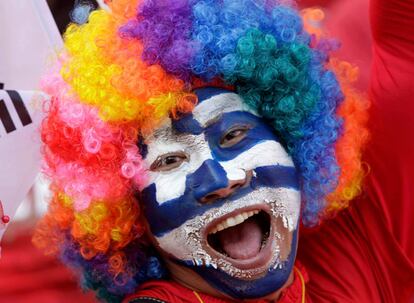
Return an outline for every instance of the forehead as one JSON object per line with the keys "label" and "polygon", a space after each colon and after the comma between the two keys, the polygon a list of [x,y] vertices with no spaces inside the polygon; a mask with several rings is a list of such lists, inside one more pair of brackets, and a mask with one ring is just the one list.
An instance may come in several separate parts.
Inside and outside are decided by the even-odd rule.
{"label": "forehead", "polygon": [[210,125],[218,121],[224,113],[239,112],[247,112],[255,116],[258,116],[256,112],[248,107],[240,96],[232,91],[216,88],[202,88],[194,91],[198,98],[198,103],[192,113],[185,115],[176,121],[169,118],[165,119],[162,125],[157,129],[148,137],[144,139],[142,146],[141,153],[146,161],[152,161],[160,154],[183,150],[190,146],[193,146],[206,152],[207,145],[203,144],[204,138],[203,133]]}
{"label": "forehead", "polygon": [[[258,115],[247,106],[241,97],[237,94],[231,91],[217,88],[203,88],[195,91],[198,98],[198,103],[190,116],[203,128],[216,120],[224,113],[236,111],[245,111],[250,112],[255,115]],[[190,117],[188,116],[183,119],[183,123],[187,123]]]}
{"label": "forehead", "polygon": [[223,114],[233,112],[248,112],[256,116],[259,116],[253,109],[249,108],[238,94],[228,90],[217,88],[202,88],[194,91],[198,98],[198,103],[191,114],[184,115],[184,116],[177,120],[165,119],[162,125],[157,129],[150,136],[145,139],[145,143],[149,144],[155,141],[162,141],[166,142],[171,141],[177,141],[182,134],[189,134],[198,135],[204,132],[205,128],[217,121]]}

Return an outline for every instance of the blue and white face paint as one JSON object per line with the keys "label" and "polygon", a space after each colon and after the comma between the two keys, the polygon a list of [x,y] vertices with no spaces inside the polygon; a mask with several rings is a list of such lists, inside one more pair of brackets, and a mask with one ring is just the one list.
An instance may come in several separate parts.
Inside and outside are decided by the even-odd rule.
{"label": "blue and white face paint", "polygon": [[152,233],[159,247],[176,262],[192,269],[203,277],[213,287],[235,298],[258,298],[274,292],[285,284],[293,267],[296,251],[296,242],[301,200],[297,175],[293,162],[270,127],[253,111],[248,108],[237,94],[222,89],[204,88],[196,91],[200,101],[192,113],[177,121],[166,120],[164,124],[145,140],[146,149],[145,160],[150,168],[148,185],[141,190],[145,214]]}

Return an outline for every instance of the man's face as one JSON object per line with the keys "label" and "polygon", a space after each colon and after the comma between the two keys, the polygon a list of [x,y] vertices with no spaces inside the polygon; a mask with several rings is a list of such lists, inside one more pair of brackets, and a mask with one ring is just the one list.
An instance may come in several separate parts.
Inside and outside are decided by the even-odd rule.
{"label": "man's face", "polygon": [[[142,190],[145,215],[157,248],[168,261],[191,270],[218,291],[237,299],[262,297],[274,292],[284,285],[292,271],[296,250],[296,241],[300,208],[300,191],[295,167],[291,159],[272,130],[258,115],[248,108],[237,94],[219,89],[206,88],[196,91],[200,101],[192,113],[176,121],[168,120],[149,137],[145,139],[144,159],[150,168],[148,183]],[[191,274],[184,283],[191,286]]]}

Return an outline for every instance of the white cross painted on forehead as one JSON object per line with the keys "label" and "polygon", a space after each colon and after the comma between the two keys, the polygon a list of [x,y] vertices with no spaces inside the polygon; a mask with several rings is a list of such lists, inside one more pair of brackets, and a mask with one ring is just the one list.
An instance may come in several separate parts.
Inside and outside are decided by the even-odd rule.
{"label": "white cross painted on forehead", "polygon": [[206,127],[210,124],[215,121],[223,114],[228,112],[239,111],[243,111],[248,112],[256,116],[260,116],[255,111],[247,106],[244,102],[240,96],[234,93],[223,93],[221,94],[215,95],[208,99],[204,100],[198,104],[195,108],[192,113],[195,120],[197,120],[202,127]]}

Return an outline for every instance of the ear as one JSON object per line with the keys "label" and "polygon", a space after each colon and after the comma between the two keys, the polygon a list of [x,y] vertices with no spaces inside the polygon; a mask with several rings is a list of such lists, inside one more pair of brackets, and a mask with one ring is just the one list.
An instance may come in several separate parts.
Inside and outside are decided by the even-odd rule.
{"label": "ear", "polygon": [[0,90],[0,161],[1,165],[0,180],[0,241],[9,221],[11,220],[20,204],[33,184],[40,168],[40,139],[39,130],[42,119],[42,108],[48,100],[47,96],[39,92],[29,91],[24,91]]}

